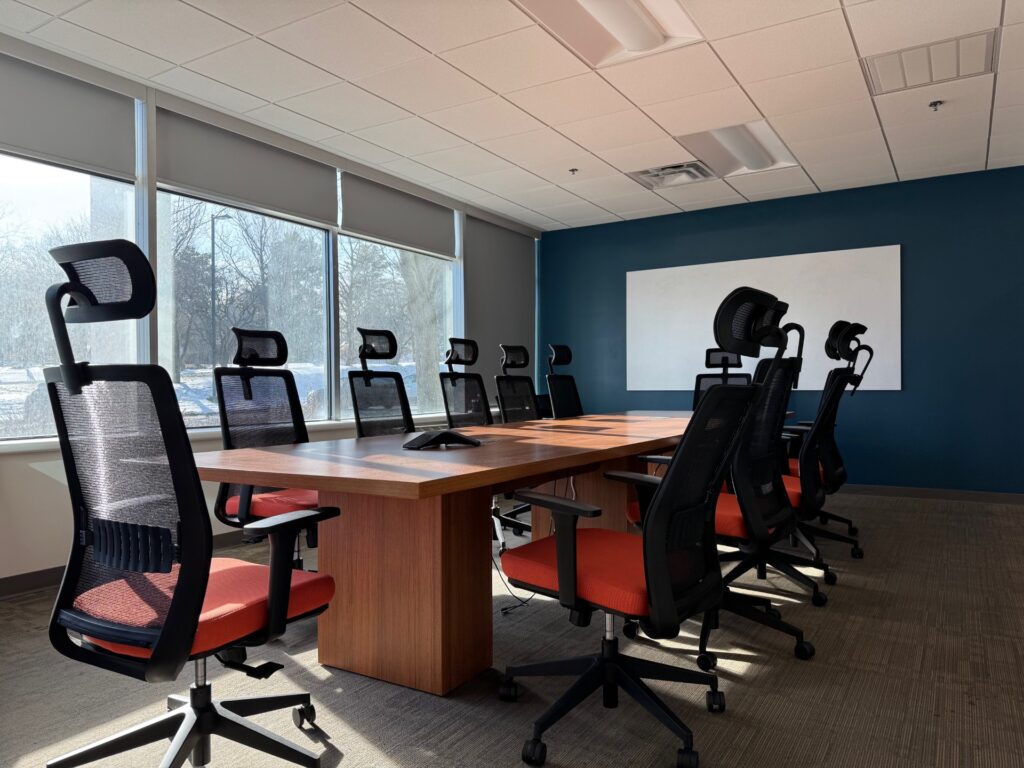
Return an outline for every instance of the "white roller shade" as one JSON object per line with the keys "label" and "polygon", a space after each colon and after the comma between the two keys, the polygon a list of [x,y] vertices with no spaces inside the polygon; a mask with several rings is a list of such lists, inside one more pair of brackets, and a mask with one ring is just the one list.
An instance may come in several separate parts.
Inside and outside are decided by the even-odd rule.
{"label": "white roller shade", "polygon": [[354,235],[361,235],[418,250],[455,257],[455,217],[452,209],[362,178],[348,173],[342,173],[342,229]]}
{"label": "white roller shade", "polygon": [[477,341],[480,351],[478,363],[473,369],[483,375],[490,397],[494,395],[494,376],[500,372],[500,343],[526,345],[531,352],[531,369],[524,372],[532,374],[532,365],[535,360],[535,303],[536,299],[535,242],[533,238],[475,218],[467,215],[464,231],[464,282],[465,330],[467,337]]}
{"label": "white roller shade", "polygon": [[135,179],[135,123],[133,99],[14,58],[0,54],[0,146],[16,153],[128,180]]}
{"label": "white roller shade", "polygon": [[261,210],[286,214],[333,226],[337,219],[337,176],[334,168],[220,128],[162,109],[157,109],[157,179],[176,188],[247,204]]}

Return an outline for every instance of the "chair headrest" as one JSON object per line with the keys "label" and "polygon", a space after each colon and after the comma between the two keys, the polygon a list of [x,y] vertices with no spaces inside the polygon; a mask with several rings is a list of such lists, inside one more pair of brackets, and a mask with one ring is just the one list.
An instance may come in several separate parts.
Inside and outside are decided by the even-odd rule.
{"label": "chair headrest", "polygon": [[742,367],[741,356],[737,353],[715,348],[706,349],[705,368],[720,368],[725,369]]}
{"label": "chair headrest", "polygon": [[758,357],[762,346],[785,347],[786,337],[779,327],[780,320],[788,310],[788,304],[780,301],[772,294],[749,287],[741,287],[730,293],[719,306],[714,321],[715,340],[720,349],[743,356]]}
{"label": "chair headrest", "polygon": [[867,327],[859,323],[848,323],[837,336],[836,343],[836,348],[839,358],[848,362],[853,363],[856,359],[857,355],[857,351],[862,345],[858,337],[867,331]]}
{"label": "chair headrest", "polygon": [[530,358],[528,350],[526,346],[500,344],[499,346],[502,352],[501,365],[503,373],[509,368],[515,369],[528,367]]}
{"label": "chair headrest", "polygon": [[825,351],[827,356],[831,359],[838,360],[842,359],[838,349],[838,340],[841,333],[851,324],[849,321],[839,320],[832,324],[825,342]]}
{"label": "chair headrest", "polygon": [[232,327],[231,331],[235,334],[237,342],[237,349],[232,363],[239,366],[279,366],[284,364],[288,357],[288,349],[286,341],[282,333],[270,330],[255,330]]}
{"label": "chair headrest", "polygon": [[449,338],[450,346],[444,362],[449,366],[458,365],[463,365],[468,366],[476,363],[478,356],[478,345],[476,341],[469,339],[457,338],[453,337]]}
{"label": "chair headrest", "polygon": [[156,280],[149,261],[138,246],[128,240],[117,239],[60,246],[51,250],[50,254],[69,277],[71,301],[64,313],[66,323],[88,323],[143,318],[154,308],[156,299]]}
{"label": "chair headrest", "polygon": [[362,338],[362,343],[359,348],[359,356],[361,360],[379,359],[384,360],[394,358],[398,352],[398,346],[396,337],[391,331],[382,329],[378,330],[357,328]]}
{"label": "chair headrest", "polygon": [[568,345],[554,344],[549,344],[550,353],[549,358],[549,366],[560,365],[569,365],[572,361],[572,353],[571,349]]}

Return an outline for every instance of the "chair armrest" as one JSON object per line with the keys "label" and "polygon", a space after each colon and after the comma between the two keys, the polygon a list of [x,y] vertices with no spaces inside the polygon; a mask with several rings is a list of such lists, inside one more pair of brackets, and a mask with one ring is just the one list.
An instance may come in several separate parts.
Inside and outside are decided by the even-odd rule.
{"label": "chair armrest", "polygon": [[340,516],[340,510],[334,506],[296,511],[257,520],[244,526],[243,530],[253,533],[268,535],[271,549],[268,595],[267,641],[284,635],[287,622],[296,539],[300,532],[320,522]]}
{"label": "chair armrest", "polygon": [[805,434],[811,430],[813,424],[798,424],[796,425],[784,425],[783,430],[793,434]]}
{"label": "chair armrest", "polygon": [[570,621],[580,626],[589,625],[591,610],[581,604],[577,594],[577,563],[576,530],[578,521],[581,517],[594,518],[601,514],[601,508],[561,497],[530,491],[519,491],[514,494],[516,500],[528,503],[532,506],[550,510],[555,530],[556,564],[558,583],[558,598],[561,605],[571,610]]}
{"label": "chair armrest", "polygon": [[625,471],[613,471],[603,474],[606,479],[632,484],[636,493],[639,510],[639,523],[641,527],[652,502],[653,498],[663,479],[661,476]]}
{"label": "chair armrest", "polygon": [[813,420],[801,420],[797,422],[797,426],[805,427],[810,428],[814,424]]}
{"label": "chair armrest", "polygon": [[670,465],[672,457],[664,455],[643,455],[638,457],[639,460],[643,462],[664,465]]}

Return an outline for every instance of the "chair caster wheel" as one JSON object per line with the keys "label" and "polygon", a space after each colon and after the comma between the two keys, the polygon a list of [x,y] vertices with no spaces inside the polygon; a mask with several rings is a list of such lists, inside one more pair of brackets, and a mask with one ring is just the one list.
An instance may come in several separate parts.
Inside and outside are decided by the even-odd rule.
{"label": "chair caster wheel", "polygon": [[828,600],[827,596],[824,592],[817,591],[813,593],[811,603],[816,607],[822,607],[826,605]]}
{"label": "chair caster wheel", "polygon": [[712,713],[720,713],[725,711],[726,707],[724,692],[717,690],[712,691],[708,691],[706,695],[706,702],[707,710]]}
{"label": "chair caster wheel", "polygon": [[512,526],[512,531],[514,535],[520,536],[523,534],[524,530],[522,527],[518,526]]}
{"label": "chair caster wheel", "polygon": [[863,559],[864,556],[864,552],[862,548],[858,546],[854,546],[851,550],[851,556],[855,559]]}
{"label": "chair caster wheel", "polygon": [[699,753],[690,748],[682,748],[677,751],[676,768],[699,768]]}
{"label": "chair caster wheel", "polygon": [[852,525],[848,527],[848,535],[853,536],[857,536],[859,532],[858,526]]}
{"label": "chair caster wheel", "polygon": [[518,700],[519,692],[518,684],[513,679],[505,679],[499,684],[498,694],[499,700],[506,702],[514,702]]}
{"label": "chair caster wheel", "polygon": [[827,585],[832,586],[836,584],[838,580],[836,574],[831,571],[826,571],[824,577],[824,581]]}
{"label": "chair caster wheel", "polygon": [[546,760],[546,744],[538,739],[533,739],[525,741],[522,752],[522,761],[527,764],[533,766],[543,766]]}
{"label": "chair caster wheel", "polygon": [[316,711],[313,704],[295,706],[292,710],[292,719],[296,727],[301,728],[306,724],[314,724],[316,719]]}
{"label": "chair caster wheel", "polygon": [[811,642],[802,640],[797,642],[794,649],[794,653],[797,658],[801,660],[810,660],[815,654],[815,648]]}
{"label": "chair caster wheel", "polygon": [[627,621],[623,623],[622,632],[623,636],[631,640],[635,640],[637,638],[639,631],[639,626],[638,622],[632,621]]}
{"label": "chair caster wheel", "polygon": [[698,655],[697,660],[697,665],[701,670],[706,672],[714,669],[717,665],[717,658],[715,654],[710,652],[706,652]]}
{"label": "chair caster wheel", "polygon": [[764,609],[767,616],[771,617],[772,619],[779,620],[781,619],[781,613],[778,609],[773,606],[769,606]]}

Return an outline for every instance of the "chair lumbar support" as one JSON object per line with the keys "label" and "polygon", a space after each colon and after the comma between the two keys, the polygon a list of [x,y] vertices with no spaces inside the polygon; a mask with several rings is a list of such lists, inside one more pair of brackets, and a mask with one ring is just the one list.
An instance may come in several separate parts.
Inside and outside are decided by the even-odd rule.
{"label": "chair lumbar support", "polygon": [[195,680],[190,688],[188,697],[173,695],[167,698],[167,712],[115,735],[74,751],[47,763],[47,768],[72,768],[114,756],[139,747],[170,739],[170,744],[160,766],[181,766],[188,759],[195,768],[209,765],[211,758],[211,736],[218,736],[307,768],[320,768],[320,757],[248,721],[247,717],[293,707],[293,720],[298,727],[315,721],[315,710],[307,693],[216,701],[212,700],[212,687],[206,677],[206,658],[194,661]]}
{"label": "chair lumbar support", "polygon": [[543,733],[598,689],[603,691],[603,703],[606,708],[616,708],[618,704],[618,690],[622,689],[680,738],[684,746],[677,751],[677,768],[699,768],[699,755],[693,748],[693,732],[645,683],[643,679],[707,685],[706,705],[709,712],[725,712],[725,695],[718,688],[717,675],[689,670],[620,653],[615,632],[615,615],[605,613],[605,630],[600,653],[588,656],[507,667],[499,689],[499,697],[504,701],[515,701],[518,697],[517,677],[564,675],[577,677],[577,681],[535,721],[532,738],[525,742],[522,753],[523,762],[533,766],[542,766],[546,759],[546,745],[542,739]]}

